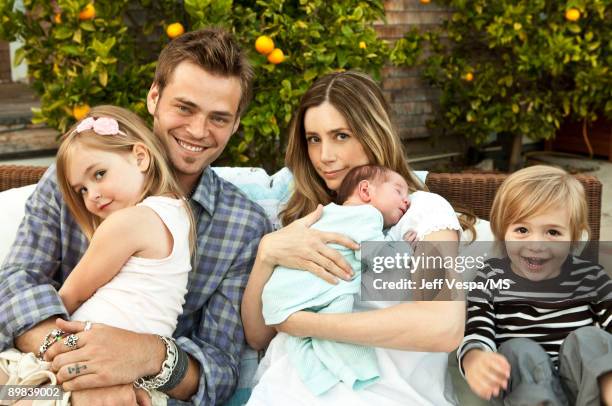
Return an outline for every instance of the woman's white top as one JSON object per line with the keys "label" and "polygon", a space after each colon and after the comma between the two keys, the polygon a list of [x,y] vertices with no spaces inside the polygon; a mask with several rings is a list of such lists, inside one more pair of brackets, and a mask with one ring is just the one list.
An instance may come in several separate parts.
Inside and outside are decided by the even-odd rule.
{"label": "woman's white top", "polygon": [[187,290],[188,274],[191,269],[189,240],[190,223],[185,200],[159,196],[150,196],[137,205],[152,208],[161,219],[173,237],[173,246],[171,254],[162,260],[131,256],[116,276],[106,284],[97,290],[94,295],[79,307],[72,316],[72,320],[88,321],[105,324],[140,333],[157,334],[172,337],[184,303]]}
{"label": "woman's white top", "polygon": [[[287,354],[285,343],[287,335],[280,333],[273,339],[259,367],[255,378],[257,382],[247,405],[302,405],[307,406],[324,405],[403,406],[407,405],[432,406],[454,405],[451,380],[447,373],[447,365],[448,353],[434,353],[405,351],[375,348],[381,376],[380,381],[356,392],[342,382],[318,398],[312,394],[301,381]],[[411,206],[394,230],[390,229],[389,233],[395,233],[401,237],[408,230],[416,231],[419,239],[432,232],[446,229],[461,230],[455,213],[449,203],[438,195],[426,192],[416,192],[411,195]],[[399,302],[363,302],[357,299],[355,303],[355,311],[360,311],[390,307]],[[445,315],[441,314],[438,320],[431,320],[432,324],[443,322]],[[385,326],[372,325],[372,329],[379,329]],[[405,330],[410,331],[411,326],[407,325]]]}

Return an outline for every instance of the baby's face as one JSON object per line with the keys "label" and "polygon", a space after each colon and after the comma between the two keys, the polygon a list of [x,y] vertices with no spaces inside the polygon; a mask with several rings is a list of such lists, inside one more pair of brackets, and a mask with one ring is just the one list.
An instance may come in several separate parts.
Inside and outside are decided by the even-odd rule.
{"label": "baby's face", "polygon": [[383,214],[384,226],[385,228],[396,224],[401,218],[407,210],[410,204],[408,194],[408,186],[405,180],[398,174],[394,172],[388,172],[386,181],[381,183],[376,182],[372,184],[373,188],[372,198],[370,203],[379,210]]}
{"label": "baby's face", "polygon": [[568,257],[571,246],[570,216],[567,207],[559,206],[509,225],[506,231],[504,241],[507,252],[511,262],[512,271],[516,274],[532,281],[540,281],[553,278],[560,274],[562,264]]}

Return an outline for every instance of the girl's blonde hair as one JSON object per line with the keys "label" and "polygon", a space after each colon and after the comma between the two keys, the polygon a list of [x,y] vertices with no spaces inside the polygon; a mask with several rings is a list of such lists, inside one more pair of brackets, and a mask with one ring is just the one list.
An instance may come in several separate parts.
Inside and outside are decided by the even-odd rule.
{"label": "girl's blonde hair", "polygon": [[335,200],[334,192],[328,189],[324,182],[316,172],[309,158],[304,126],[304,118],[307,110],[327,102],[337,109],[346,120],[350,130],[363,146],[370,163],[390,168],[405,178],[411,191],[426,190],[425,186],[412,172],[406,161],[402,143],[393,126],[388,113],[390,110],[379,86],[366,74],[354,71],[347,71],[328,74],[317,80],[305,93],[294,116],[288,132],[288,144],[284,163],[293,173],[295,190],[280,216],[282,223],[286,225],[316,209],[318,204],[327,204]]}
{"label": "girl's blonde hair", "polygon": [[572,241],[578,241],[584,231],[590,234],[590,229],[588,223],[588,208],[583,186],[576,178],[562,169],[544,165],[537,165],[520,170],[510,175],[502,184],[497,192],[492,205],[490,218],[491,228],[496,239],[503,242],[508,226],[533,216],[561,206],[567,207],[569,214],[570,233]]}
{"label": "girl's blonde hair", "polygon": [[[168,159],[166,145],[160,137],[155,136],[142,119],[134,113],[120,107],[108,105],[101,105],[91,109],[87,116],[95,118],[105,117],[115,119],[119,125],[119,130],[125,134],[109,135],[100,135],[92,130],[76,132],[77,122],[63,137],[56,157],[57,178],[63,197],[71,213],[86,236],[90,240],[103,219],[86,210],[83,197],[70,186],[67,175],[76,146],[79,145],[119,154],[129,154],[137,143],[144,144],[150,156],[150,163],[144,174],[145,180],[139,202],[149,196],[168,195],[177,198],[182,198],[183,194]],[[186,208],[189,214],[191,226],[190,242],[193,253],[195,239],[195,222],[189,206],[186,202]]]}

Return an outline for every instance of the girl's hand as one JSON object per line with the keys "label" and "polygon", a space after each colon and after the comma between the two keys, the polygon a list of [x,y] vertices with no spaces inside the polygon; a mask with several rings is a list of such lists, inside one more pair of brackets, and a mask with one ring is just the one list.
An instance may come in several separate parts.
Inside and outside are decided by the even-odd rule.
{"label": "girl's hand", "polygon": [[493,396],[499,396],[501,390],[507,389],[508,380],[510,376],[510,365],[507,360],[503,355],[478,349],[471,349],[463,358],[463,366],[467,382],[474,393],[485,400],[489,400]]}
{"label": "girl's hand", "polygon": [[280,265],[289,268],[306,270],[330,283],[337,284],[337,277],[347,280],[351,279],[353,272],[351,267],[339,252],[327,246],[326,243],[336,243],[355,250],[360,246],[342,234],[311,229],[311,225],[321,218],[323,208],[320,204],[315,211],[283,228],[275,232],[268,234],[261,240],[258,255],[260,255],[263,262],[270,266]]}

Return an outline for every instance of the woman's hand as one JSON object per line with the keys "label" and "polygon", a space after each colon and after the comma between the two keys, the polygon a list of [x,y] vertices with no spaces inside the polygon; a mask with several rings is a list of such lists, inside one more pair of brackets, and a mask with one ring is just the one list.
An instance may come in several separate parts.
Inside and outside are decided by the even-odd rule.
{"label": "woman's hand", "polygon": [[471,349],[463,358],[463,366],[467,382],[474,393],[483,399],[488,400],[493,396],[499,396],[502,389],[507,389],[508,380],[510,376],[510,365],[507,360],[503,355],[497,353],[484,351],[480,349]]}
{"label": "woman's hand", "polygon": [[261,241],[258,254],[263,262],[270,266],[280,265],[289,268],[306,270],[316,275],[329,283],[337,283],[337,277],[346,280],[350,280],[354,271],[339,252],[327,246],[328,243],[336,243],[355,250],[360,246],[342,234],[311,229],[310,226],[320,219],[324,208],[320,204],[315,211],[283,228],[267,235]]}

